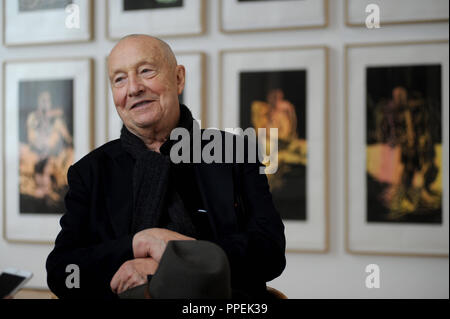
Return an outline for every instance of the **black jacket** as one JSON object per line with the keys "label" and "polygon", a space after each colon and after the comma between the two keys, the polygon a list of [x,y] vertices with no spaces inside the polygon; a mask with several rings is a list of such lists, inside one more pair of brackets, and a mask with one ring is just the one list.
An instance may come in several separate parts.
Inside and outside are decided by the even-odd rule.
{"label": "black jacket", "polygon": [[[56,239],[54,248],[48,257],[46,265],[48,286],[58,297],[81,298],[116,298],[110,287],[110,281],[117,270],[125,261],[133,259],[132,242],[133,236],[129,231],[127,220],[132,212],[132,193],[133,159],[122,147],[120,140],[115,140],[104,145],[93,151],[72,166],[68,172],[69,190],[65,198],[66,211],[60,221],[62,229]],[[192,164],[204,204],[207,211],[214,237],[213,241],[222,247],[228,256],[231,268],[232,288],[249,296],[260,297],[265,290],[265,283],[279,276],[285,268],[285,244],[284,227],[279,214],[274,207],[266,176],[258,173],[261,164],[244,162],[239,164],[215,163],[208,164],[204,163]],[[80,270],[80,288],[66,288],[66,279],[71,273],[66,271],[66,267],[71,264],[77,265]],[[221,132],[222,137],[229,133]]]}

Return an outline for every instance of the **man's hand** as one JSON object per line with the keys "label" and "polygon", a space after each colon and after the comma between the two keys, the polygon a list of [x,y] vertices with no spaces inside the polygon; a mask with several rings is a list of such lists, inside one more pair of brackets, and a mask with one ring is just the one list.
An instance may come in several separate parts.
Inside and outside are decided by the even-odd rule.
{"label": "man's hand", "polygon": [[158,264],[154,259],[150,258],[140,258],[136,259],[130,260],[122,264],[122,265],[115,274],[112,279],[110,285],[111,288],[114,293],[119,294],[129,289],[146,283],[148,274],[154,274],[158,266]]}
{"label": "man's hand", "polygon": [[134,235],[133,240],[133,252],[135,258],[143,258],[150,257],[159,263],[160,260],[169,240],[195,240],[195,238],[189,237],[173,231],[161,228],[149,228],[141,231]]}

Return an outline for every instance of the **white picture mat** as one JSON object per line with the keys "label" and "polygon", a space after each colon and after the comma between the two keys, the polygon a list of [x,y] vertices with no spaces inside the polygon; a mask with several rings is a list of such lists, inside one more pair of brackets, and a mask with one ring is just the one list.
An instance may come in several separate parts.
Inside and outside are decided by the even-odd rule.
{"label": "white picture mat", "polygon": [[90,76],[90,60],[83,60],[47,62],[6,63],[5,72],[6,77],[5,88],[5,144],[4,158],[5,162],[5,192],[6,236],[8,240],[25,241],[52,242],[54,241],[60,229],[59,222],[61,215],[45,214],[19,214],[19,126],[19,107],[19,81],[67,79],[74,79],[73,95],[74,99],[73,108],[74,112],[73,117],[74,163],[90,151],[89,117],[90,98],[89,94],[91,85]]}
{"label": "white picture mat", "polygon": [[[203,100],[203,94],[202,78],[204,73],[203,66],[203,60],[204,58],[202,53],[175,53],[179,65],[185,66],[186,76],[185,87],[183,93],[184,104],[191,110],[194,119],[198,120],[202,120]],[[117,112],[113,99],[110,85],[107,86],[108,92],[108,133],[107,140],[110,141],[119,138],[121,129],[123,124]],[[109,84],[109,79],[107,79],[107,80]]]}
{"label": "white picture mat", "polygon": [[425,1],[421,0],[347,0],[347,9],[348,23],[353,24],[365,24],[366,17],[370,14],[365,11],[366,6],[370,4],[375,4],[379,6],[380,10],[380,21],[381,27],[383,23],[402,22],[427,21],[449,19],[449,0],[429,0]]}
{"label": "white picture mat", "polygon": [[[348,146],[349,156],[347,164],[349,168],[348,209],[348,247],[350,251],[359,252],[376,252],[418,254],[448,254],[449,244],[449,209],[448,192],[449,188],[448,169],[448,128],[448,113],[449,101],[448,88],[449,84],[448,43],[444,44],[433,44],[369,47],[352,47],[348,49]],[[386,223],[378,223],[366,224],[366,205],[367,201],[366,178],[366,119],[365,115],[366,105],[366,97],[365,88],[367,67],[424,65],[425,64],[442,64],[442,134],[443,142],[442,149],[443,189],[442,204],[443,214],[443,224],[437,225]]]}
{"label": "white picture mat", "polygon": [[266,29],[287,28],[313,26],[324,26],[326,22],[325,10],[326,0],[272,1],[250,2],[239,2],[236,0],[221,0],[222,28],[226,31],[233,31],[249,29]]}
{"label": "white picture mat", "polygon": [[239,72],[258,71],[306,70],[306,97],[307,131],[306,135],[308,148],[307,155],[307,176],[306,199],[307,221],[284,221],[286,231],[287,245],[286,250],[323,250],[327,247],[326,238],[326,200],[325,151],[325,110],[327,93],[325,92],[326,82],[326,52],[324,48],[313,48],[309,49],[301,49],[243,52],[224,52],[222,64],[223,76],[222,109],[222,129],[239,127]]}
{"label": "white picture mat", "polygon": [[19,12],[18,0],[5,0],[5,13],[4,17],[5,21],[5,45],[11,45],[40,43],[80,41],[86,41],[91,38],[90,31],[90,1],[86,0],[73,0],[73,4],[79,5],[80,23],[80,28],[66,28],[65,23],[66,18],[69,14],[63,9],[55,9]]}
{"label": "white picture mat", "polygon": [[194,0],[184,1],[182,7],[156,9],[136,10],[124,11],[123,1],[113,0],[108,0],[108,8],[109,22],[107,26],[110,38],[117,39],[130,34],[149,34],[153,36],[164,36],[190,34],[199,34],[203,32],[202,19],[202,0]]}

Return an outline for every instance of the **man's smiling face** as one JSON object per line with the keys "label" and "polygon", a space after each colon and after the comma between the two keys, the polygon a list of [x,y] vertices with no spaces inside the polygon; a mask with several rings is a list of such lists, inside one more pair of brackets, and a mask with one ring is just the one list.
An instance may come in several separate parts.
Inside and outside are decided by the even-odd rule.
{"label": "man's smiling face", "polygon": [[154,127],[155,125],[162,126],[171,121],[172,117],[177,115],[179,106],[178,97],[184,87],[184,67],[177,65],[175,60],[158,40],[143,36],[136,36],[121,40],[112,51],[108,59],[108,70],[114,102],[119,115],[127,128],[133,131]]}

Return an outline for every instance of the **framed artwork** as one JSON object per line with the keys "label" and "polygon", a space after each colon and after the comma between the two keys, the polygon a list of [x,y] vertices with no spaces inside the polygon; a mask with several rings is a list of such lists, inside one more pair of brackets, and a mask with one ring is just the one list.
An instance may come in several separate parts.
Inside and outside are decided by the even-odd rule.
{"label": "framed artwork", "polygon": [[3,3],[3,41],[4,45],[9,46],[36,44],[45,44],[65,42],[77,42],[88,41],[92,39],[92,0],[5,0]]}
{"label": "framed artwork", "polygon": [[269,30],[282,30],[306,28],[315,28],[326,27],[328,23],[328,0],[291,0],[287,1],[271,0],[221,0],[219,8],[220,28],[222,32],[227,33],[256,31]]}
{"label": "framed artwork", "polygon": [[347,113],[347,187],[346,248],[351,253],[374,254],[448,256],[449,244],[448,160],[449,54],[448,41],[389,44],[353,45],[346,47],[347,81],[346,95]]}
{"label": "framed artwork", "polygon": [[284,222],[287,242],[287,251],[325,252],[328,248],[327,169],[326,159],[327,113],[327,47],[295,47],[290,48],[255,49],[247,50],[233,50],[221,52],[221,127],[226,130],[240,128],[244,131],[249,128],[255,129],[256,133],[265,128],[268,133],[272,127],[278,129],[278,137],[257,138],[260,147],[268,141],[277,142],[277,150],[265,152],[278,163],[276,171],[269,172],[267,163],[265,172],[267,176],[274,203]]}
{"label": "framed artwork", "polygon": [[85,58],[72,59],[27,61],[12,61],[4,63],[3,74],[4,91],[3,112],[3,143],[4,235],[6,240],[14,242],[25,242],[52,243],[59,232],[59,220],[64,211],[64,197],[67,190],[67,171],[70,165],[88,153],[92,148],[91,95],[93,82],[91,78],[92,60]]}
{"label": "framed artwork", "polygon": [[159,37],[197,35],[204,33],[204,0],[167,0],[163,1],[159,0],[108,0],[106,10],[108,18],[107,21],[107,37],[111,39],[118,39],[129,34],[149,34]]}
{"label": "framed artwork", "polygon": [[380,10],[380,25],[411,23],[442,22],[449,22],[449,0],[431,0],[427,1],[415,0],[345,0],[345,6],[346,24],[349,26],[365,26],[365,21],[369,13],[366,13],[366,7],[370,4],[377,4]]}
{"label": "framed artwork", "polygon": [[[194,118],[203,122],[201,127],[205,127],[206,123],[206,114],[204,109],[205,103],[205,54],[201,52],[175,52],[178,64],[184,66],[186,71],[185,87],[183,92],[179,97],[180,103],[185,104],[191,111]],[[108,103],[107,112],[107,140],[110,141],[119,138],[121,129],[123,124],[116,110],[112,95],[111,88],[109,81],[108,75],[106,75],[107,93],[107,99]]]}

